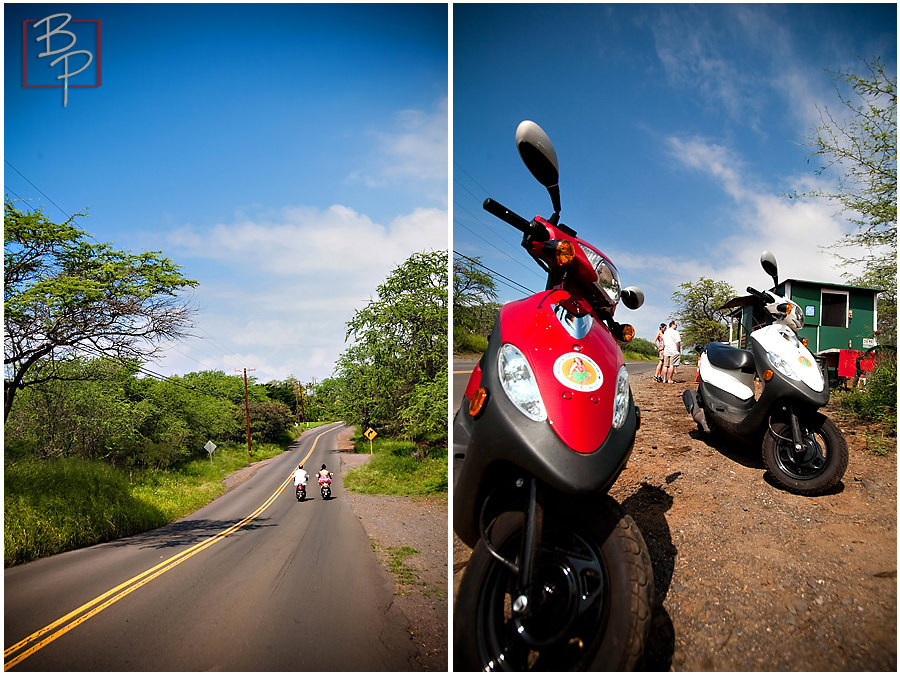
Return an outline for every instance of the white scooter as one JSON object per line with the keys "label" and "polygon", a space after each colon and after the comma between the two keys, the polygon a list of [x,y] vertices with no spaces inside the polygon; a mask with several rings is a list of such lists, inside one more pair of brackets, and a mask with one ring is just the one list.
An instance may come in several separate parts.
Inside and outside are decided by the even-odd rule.
{"label": "white scooter", "polygon": [[[754,328],[749,336],[749,349],[740,349],[721,342],[711,342],[700,355],[698,391],[686,390],[682,397],[686,408],[703,432],[720,431],[738,440],[761,445],[764,464],[777,484],[798,494],[813,495],[829,491],[839,484],[848,464],[848,451],[845,438],[835,423],[818,411],[829,399],[828,384],[812,354],[795,333],[804,326],[803,313],[797,304],[772,292],[761,292],[748,287],[749,296],[733,299],[725,307],[752,306]],[[765,250],[760,259],[761,265],[778,286],[777,264],[773,255]],[[756,379],[763,384],[758,400],[755,395]]]}

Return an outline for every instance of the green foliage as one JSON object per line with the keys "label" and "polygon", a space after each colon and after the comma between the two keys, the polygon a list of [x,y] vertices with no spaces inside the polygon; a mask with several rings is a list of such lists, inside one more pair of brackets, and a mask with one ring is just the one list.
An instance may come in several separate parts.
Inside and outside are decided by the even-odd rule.
{"label": "green foliage", "polygon": [[897,359],[893,357],[878,362],[872,373],[870,373],[865,386],[860,388],[836,394],[841,410],[864,420],[878,422],[884,425],[886,433],[896,436],[897,398]]}
{"label": "green foliage", "polygon": [[496,282],[490,273],[481,266],[479,257],[470,258],[465,256],[457,255],[453,262],[453,348],[455,353],[474,353],[483,352],[487,346],[487,338],[494,324],[500,306],[497,302]]}
{"label": "green foliage", "polygon": [[631,353],[654,359],[658,359],[658,350],[651,342],[645,339],[636,337],[630,342],[623,346],[623,351],[626,350]]}
{"label": "green foliage", "polygon": [[5,465],[4,500],[4,545],[6,566],[14,565],[81,546],[109,540],[116,537],[160,526],[167,522],[160,509],[132,496],[127,474],[102,463],[73,458],[45,461],[29,460]]}
{"label": "green foliage", "polygon": [[5,380],[5,420],[16,396],[23,388],[63,377],[61,370],[79,349],[91,354],[99,353],[137,359],[153,354],[160,342],[181,337],[193,312],[177,297],[179,290],[198,284],[182,275],[179,267],[158,252],[133,253],[114,249],[110,244],[90,241],[88,235],[71,224],[77,214],[62,224],[52,223],[40,212],[22,213],[7,199],[4,216],[4,356],[8,376]]}
{"label": "green foliage", "polygon": [[[448,264],[446,251],[414,254],[391,273],[377,289],[377,297],[356,313],[347,325],[348,338],[353,337],[353,344],[344,351],[337,361],[334,378],[316,391],[317,398],[325,390],[333,397],[330,407],[336,416],[362,428],[373,427],[383,434],[404,434],[418,442],[431,443],[446,438],[447,400],[447,322]],[[442,415],[442,427],[435,422]]]}
{"label": "green foliage", "polygon": [[488,346],[488,338],[478,334],[470,333],[460,326],[454,325],[453,330],[453,345],[454,353],[459,354],[479,354],[485,352]]}
{"label": "green foliage", "polygon": [[[446,449],[432,450],[427,457],[422,458],[413,442],[377,437],[373,443],[374,457],[366,464],[352,469],[344,476],[344,486],[351,491],[366,494],[381,494],[403,496],[423,496],[446,493],[448,486]],[[369,452],[369,442],[363,438],[364,448],[359,447],[358,451]]]}
{"label": "green foliage", "polygon": [[[89,359],[73,358],[58,367],[59,378],[24,389],[5,426],[5,445],[8,458],[32,456],[42,459],[57,457],[74,457],[103,460],[112,465],[131,469],[150,468],[163,470],[198,457],[206,458],[205,443],[211,439],[217,444],[246,442],[246,419],[242,377],[226,375],[217,371],[191,374],[159,381],[151,378],[137,378],[137,363],[119,363],[112,359]],[[284,403],[268,400],[266,386],[249,385],[251,430],[254,448],[261,443],[287,443],[295,421],[290,410]]]}
{"label": "green foliage", "polygon": [[396,583],[403,585],[411,585],[420,583],[415,570],[406,564],[406,559],[421,552],[413,547],[406,546],[398,547],[383,547],[374,540],[371,540],[372,546],[375,551],[382,553],[386,557],[388,569],[395,577]]}
{"label": "green foliage", "polygon": [[729,312],[721,307],[736,295],[734,288],[726,282],[712,280],[701,276],[699,280],[680,284],[671,299],[677,310],[672,314],[679,325],[683,349],[695,345],[705,345],[710,342],[727,340],[728,335],[727,316]]}
{"label": "green foliage", "polygon": [[221,495],[224,489],[223,478],[251,462],[273,457],[284,451],[282,446],[267,444],[255,445],[254,458],[248,458],[245,445],[229,444],[218,447],[211,459],[195,459],[169,471],[116,469],[104,462],[73,458],[57,458],[41,461],[29,458],[5,462],[4,491],[4,544],[5,564],[9,566],[152,529],[186,516]]}
{"label": "green foliage", "polygon": [[846,70],[835,73],[835,90],[847,121],[840,121],[826,108],[820,111],[821,123],[806,143],[812,150],[812,156],[822,161],[817,173],[835,171],[839,173],[837,190],[833,192],[812,191],[801,195],[825,198],[839,203],[850,221],[859,228],[836,243],[834,249],[854,251],[849,257],[835,253],[843,266],[863,267],[863,274],[845,274],[849,283],[883,291],[879,296],[878,317],[882,342],[896,345],[897,275],[896,257],[897,247],[897,109],[896,76],[890,77],[880,57],[869,60],[862,59],[863,75]]}

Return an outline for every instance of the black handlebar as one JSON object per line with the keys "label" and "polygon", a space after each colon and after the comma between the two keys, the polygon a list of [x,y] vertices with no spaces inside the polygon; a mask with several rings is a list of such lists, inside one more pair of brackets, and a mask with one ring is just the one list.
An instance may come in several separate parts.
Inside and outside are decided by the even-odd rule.
{"label": "black handlebar", "polygon": [[538,241],[545,241],[549,239],[549,235],[545,227],[534,221],[529,221],[520,216],[494,200],[487,198],[482,205],[484,209],[493,215],[506,222],[523,233],[526,237]]}
{"label": "black handlebar", "polygon": [[508,209],[501,204],[488,197],[483,204],[484,209],[493,215],[506,222],[527,235],[531,230],[531,223],[517,214]]}
{"label": "black handlebar", "polygon": [[747,288],[747,292],[768,304],[774,302],[774,298],[767,292],[762,292],[748,286]]}

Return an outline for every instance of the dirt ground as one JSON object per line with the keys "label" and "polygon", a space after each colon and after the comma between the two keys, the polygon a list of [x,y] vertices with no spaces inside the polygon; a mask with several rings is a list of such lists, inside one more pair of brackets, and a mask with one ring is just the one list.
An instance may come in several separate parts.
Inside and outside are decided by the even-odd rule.
{"label": "dirt ground", "polygon": [[[849,465],[841,485],[832,494],[807,498],[782,491],[767,479],[759,452],[702,436],[680,402],[683,389],[694,388],[695,369],[685,366],[674,384],[656,383],[651,374],[634,375],[630,383],[643,416],[632,457],[611,492],[637,522],[651,555],[657,596],[643,669],[650,671],[897,671],[897,452],[881,457],[868,450],[863,428],[826,410],[844,431],[850,451]],[[454,535],[454,594],[470,552]]]}
{"label": "dirt ground", "polygon": [[[400,583],[395,580],[395,601],[409,620],[411,637],[418,650],[418,661],[423,671],[446,672],[448,668],[448,503],[446,498],[406,498],[355,494],[348,491],[347,498],[369,537],[383,565],[389,570],[389,558],[384,549],[411,547],[419,552],[403,560],[413,573],[412,583]],[[369,460],[369,454],[353,454],[350,440],[352,430],[341,431],[338,442],[342,473]]]}

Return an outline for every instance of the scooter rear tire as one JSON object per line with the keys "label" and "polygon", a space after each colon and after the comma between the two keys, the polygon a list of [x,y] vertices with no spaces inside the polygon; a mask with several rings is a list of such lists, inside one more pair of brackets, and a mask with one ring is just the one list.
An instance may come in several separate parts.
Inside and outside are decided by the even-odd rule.
{"label": "scooter rear tire", "polygon": [[[632,670],[641,658],[647,638],[653,603],[653,569],[643,538],[631,517],[613,500],[606,496],[599,504],[545,507],[542,549],[536,567],[536,587],[541,588],[543,598],[534,601],[536,614],[520,622],[511,610],[515,577],[507,567],[495,559],[480,541],[473,550],[457,595],[454,613],[454,669],[459,670]],[[509,560],[518,558],[524,520],[523,513],[506,512],[495,520],[491,532],[492,545]],[[579,577],[575,587],[564,588],[564,567]]]}
{"label": "scooter rear tire", "polygon": [[789,440],[792,436],[790,424],[783,421],[773,421],[763,440],[762,451],[764,465],[778,485],[794,493],[811,496],[828,492],[839,484],[847,468],[849,455],[846,441],[841,431],[830,418],[820,413],[815,413],[799,420],[801,433],[806,443],[817,443],[825,456],[824,464],[819,468],[799,464],[793,461],[789,453],[793,443]]}

